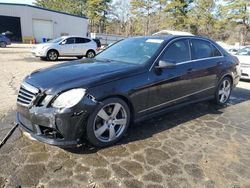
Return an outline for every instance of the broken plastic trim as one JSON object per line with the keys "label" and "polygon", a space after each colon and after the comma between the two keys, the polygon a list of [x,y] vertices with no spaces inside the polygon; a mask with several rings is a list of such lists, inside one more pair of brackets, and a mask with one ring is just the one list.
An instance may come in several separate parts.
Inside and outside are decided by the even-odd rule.
{"label": "broken plastic trim", "polygon": [[94,102],[94,103],[101,104],[101,102],[98,102],[95,98],[95,97],[89,94],[87,94],[87,96],[90,100]]}

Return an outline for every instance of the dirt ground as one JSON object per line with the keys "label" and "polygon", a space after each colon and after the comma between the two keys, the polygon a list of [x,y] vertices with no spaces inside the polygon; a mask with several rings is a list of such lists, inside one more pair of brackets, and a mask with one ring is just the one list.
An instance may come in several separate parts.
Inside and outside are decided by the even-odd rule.
{"label": "dirt ground", "polygon": [[[0,187],[77,187],[104,187],[108,188],[119,187],[129,187],[134,188],[139,187],[157,188],[165,187],[176,188],[180,187],[191,188],[201,187],[212,188],[250,188],[250,82],[242,81],[233,92],[229,105],[225,108],[219,108],[208,102],[201,103],[186,107],[146,121],[131,126],[124,139],[115,146],[103,149],[90,147],[86,145],[76,150],[67,151],[53,146],[46,145],[36,141],[32,141],[25,137],[18,128],[6,143],[0,150]],[[0,139],[1,141],[14,124],[15,118],[15,106],[18,89],[23,78],[34,70],[63,62],[70,59],[62,59],[57,62],[48,62],[32,57],[30,45],[15,44],[0,50],[0,105]]]}

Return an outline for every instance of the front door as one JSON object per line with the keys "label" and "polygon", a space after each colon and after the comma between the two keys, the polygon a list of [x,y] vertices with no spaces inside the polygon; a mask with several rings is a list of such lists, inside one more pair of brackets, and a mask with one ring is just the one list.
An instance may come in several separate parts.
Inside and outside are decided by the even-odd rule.
{"label": "front door", "polygon": [[[149,73],[149,79],[152,84],[149,89],[149,101],[148,108],[141,112],[146,113],[152,110],[156,110],[182,102],[188,99],[186,98],[193,93],[192,84],[193,64],[191,60],[189,40],[187,39],[178,39],[171,43],[165,50],[159,58],[156,63],[152,68]],[[169,68],[158,69],[157,66],[160,60],[170,63],[174,64],[174,66]]]}
{"label": "front door", "polygon": [[63,41],[62,42],[60,45],[60,50],[59,48],[60,54],[61,55],[66,56],[75,55],[75,49],[76,45],[75,42],[75,38],[73,37],[69,37],[71,38],[68,38]]}

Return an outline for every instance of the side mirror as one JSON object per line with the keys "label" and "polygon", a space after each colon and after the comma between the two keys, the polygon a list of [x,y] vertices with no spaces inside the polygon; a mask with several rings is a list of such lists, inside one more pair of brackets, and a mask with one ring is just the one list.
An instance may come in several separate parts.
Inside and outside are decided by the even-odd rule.
{"label": "side mirror", "polygon": [[177,67],[176,66],[175,62],[165,61],[164,60],[160,60],[159,63],[159,65],[155,67],[158,69],[173,68]]}
{"label": "side mirror", "polygon": [[61,46],[62,45],[66,44],[66,40],[65,40],[61,42]]}

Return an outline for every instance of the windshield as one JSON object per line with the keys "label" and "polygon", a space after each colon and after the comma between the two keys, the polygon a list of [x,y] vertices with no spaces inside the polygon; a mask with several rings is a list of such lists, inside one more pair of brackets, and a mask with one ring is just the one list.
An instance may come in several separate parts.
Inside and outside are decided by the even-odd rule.
{"label": "windshield", "polygon": [[58,43],[64,39],[63,37],[59,37],[61,38],[57,38],[49,41],[46,43]]}
{"label": "windshield", "polygon": [[121,41],[113,45],[101,53],[96,56],[96,59],[103,60],[119,61],[121,62],[137,64],[145,64],[154,54],[161,45],[162,44],[164,40],[160,39],[137,38],[136,38],[130,38]]}
{"label": "windshield", "polygon": [[250,55],[250,47],[246,47],[238,51],[237,55]]}

